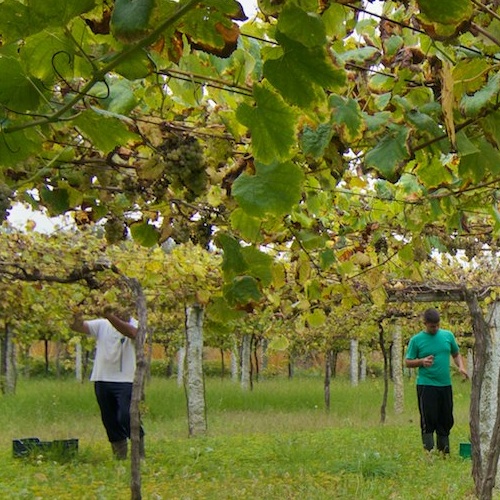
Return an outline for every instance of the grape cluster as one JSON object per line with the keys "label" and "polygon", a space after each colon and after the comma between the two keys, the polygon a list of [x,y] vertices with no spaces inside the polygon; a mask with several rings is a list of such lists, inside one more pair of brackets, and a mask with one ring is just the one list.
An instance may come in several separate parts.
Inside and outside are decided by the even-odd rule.
{"label": "grape cluster", "polygon": [[8,215],[7,211],[11,208],[13,191],[9,188],[6,184],[0,183],[0,220],[6,220]]}
{"label": "grape cluster", "polygon": [[387,254],[388,250],[388,244],[387,239],[383,236],[382,236],[376,240],[374,244],[375,250],[378,254]]}
{"label": "grape cluster", "polygon": [[162,145],[158,148],[162,158],[165,168],[163,178],[159,184],[171,185],[175,188],[186,188],[186,197],[190,202],[205,192],[207,185],[208,177],[205,170],[205,166],[203,150],[197,139],[191,136],[170,134],[165,139]]}
{"label": "grape cluster", "polygon": [[104,226],[105,232],[106,241],[111,245],[117,243],[126,239],[128,234],[127,225],[121,220],[114,217],[110,217],[106,222]]}
{"label": "grape cluster", "polygon": [[178,219],[172,222],[171,238],[178,244],[186,243],[190,241],[196,245],[200,246],[207,249],[212,239],[212,225],[207,218],[201,218],[200,220],[187,222],[185,219]]}
{"label": "grape cluster", "polygon": [[191,237],[191,241],[195,244],[200,246],[208,250],[212,235],[212,225],[206,219],[202,219],[196,223],[192,230]]}

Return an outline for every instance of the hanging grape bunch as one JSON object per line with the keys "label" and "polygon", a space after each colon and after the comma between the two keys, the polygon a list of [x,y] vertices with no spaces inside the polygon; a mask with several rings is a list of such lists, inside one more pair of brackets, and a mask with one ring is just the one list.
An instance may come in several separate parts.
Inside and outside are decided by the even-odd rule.
{"label": "hanging grape bunch", "polygon": [[192,201],[206,191],[208,178],[205,168],[203,151],[201,146],[196,138],[188,135],[182,135],[170,134],[166,138],[162,145],[158,148],[163,160],[165,168],[164,175],[169,182],[174,189],[186,189],[186,201]]}
{"label": "hanging grape bunch", "polygon": [[8,211],[11,207],[12,200],[11,199],[13,192],[6,184],[0,183],[0,220],[5,220],[8,215]]}
{"label": "hanging grape bunch", "polygon": [[126,239],[128,234],[127,225],[121,220],[115,217],[109,217],[104,226],[105,232],[106,241],[111,245],[117,243]]}
{"label": "hanging grape bunch", "polygon": [[192,227],[191,240],[192,242],[208,250],[212,235],[212,226],[210,222],[207,218],[202,218]]}

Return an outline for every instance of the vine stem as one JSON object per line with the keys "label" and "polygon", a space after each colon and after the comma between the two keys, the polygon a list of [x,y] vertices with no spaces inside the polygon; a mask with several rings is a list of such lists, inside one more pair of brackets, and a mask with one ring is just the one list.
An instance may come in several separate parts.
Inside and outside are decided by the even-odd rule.
{"label": "vine stem", "polygon": [[147,36],[138,42],[119,53],[107,64],[100,69],[96,70],[91,80],[84,85],[77,95],[76,95],[57,111],[52,114],[31,122],[3,128],[2,131],[7,134],[42,125],[58,121],[60,117],[73,108],[77,103],[83,99],[96,84],[104,79],[105,75],[114,69],[120,64],[128,59],[135,52],[152,44],[162,32],[199,4],[202,0],[189,0],[187,3],[179,7],[176,12],[162,23]]}

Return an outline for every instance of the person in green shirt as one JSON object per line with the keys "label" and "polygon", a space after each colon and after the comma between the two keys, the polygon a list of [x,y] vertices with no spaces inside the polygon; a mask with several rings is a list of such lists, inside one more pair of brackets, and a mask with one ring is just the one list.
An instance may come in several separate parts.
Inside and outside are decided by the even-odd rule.
{"label": "person in green shirt", "polygon": [[424,319],[425,329],[414,335],[410,340],[406,355],[406,366],[410,368],[418,368],[418,372],[416,384],[423,446],[428,452],[434,448],[434,432],[436,436],[436,445],[438,450],[444,453],[450,453],[449,435],[454,423],[453,412],[453,400],[450,370],[450,354],[464,379],[468,377],[455,337],[451,331],[440,328],[440,315],[436,309],[431,308],[424,311]]}

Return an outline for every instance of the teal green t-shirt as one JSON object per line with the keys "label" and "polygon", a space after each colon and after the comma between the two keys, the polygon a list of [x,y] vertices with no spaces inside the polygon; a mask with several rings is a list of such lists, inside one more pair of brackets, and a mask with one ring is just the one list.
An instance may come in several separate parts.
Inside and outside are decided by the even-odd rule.
{"label": "teal green t-shirt", "polygon": [[410,339],[406,355],[406,359],[417,359],[426,357],[430,355],[434,355],[434,362],[432,366],[428,367],[418,367],[417,385],[447,386],[451,385],[450,364],[450,355],[454,355],[459,352],[459,348],[455,338],[451,331],[442,329],[438,329],[435,335],[430,334],[425,331],[421,331]]}

